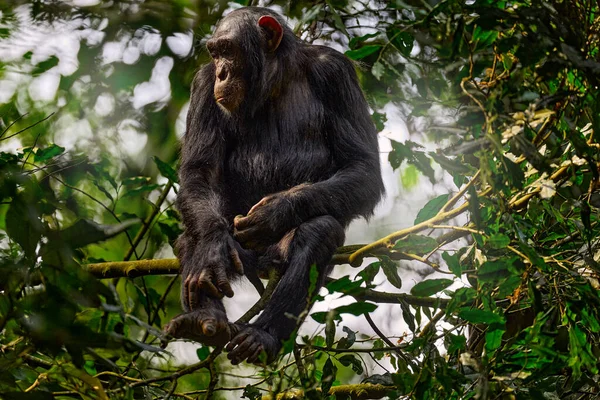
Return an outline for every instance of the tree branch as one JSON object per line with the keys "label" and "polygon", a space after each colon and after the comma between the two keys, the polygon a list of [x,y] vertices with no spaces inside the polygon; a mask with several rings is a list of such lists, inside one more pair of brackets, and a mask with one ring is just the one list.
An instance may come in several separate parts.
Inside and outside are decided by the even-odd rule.
{"label": "tree branch", "polygon": [[[179,263],[177,259],[162,259],[158,260],[145,260],[114,262],[109,262],[94,264],[87,264],[86,266],[89,272],[96,277],[102,279],[121,277],[126,277],[131,278],[149,275],[166,275],[179,273]],[[415,296],[402,293],[395,293],[381,292],[370,289],[366,289],[361,293],[351,295],[359,301],[371,301],[379,303],[385,303],[398,304],[401,302],[405,302],[411,305],[437,308],[444,309],[448,302],[448,299]],[[253,313],[244,316],[242,320],[250,319],[256,311],[252,309]],[[265,294],[269,291],[265,289]]]}
{"label": "tree branch", "polygon": [[370,289],[363,290],[363,292],[351,295],[358,301],[371,301],[377,303],[384,303],[399,304],[403,302],[413,306],[429,307],[443,309],[447,306],[449,299],[430,297],[422,297],[401,293],[395,293],[381,292]]}
{"label": "tree branch", "polygon": [[152,260],[120,261],[114,262],[109,262],[90,264],[85,265],[89,272],[97,278],[104,279],[123,277],[133,278],[141,276],[152,275],[167,275],[179,273],[179,263],[177,259],[154,259]]}
{"label": "tree branch", "polygon": [[[328,396],[335,396],[335,398],[348,398],[354,400],[381,399],[385,397],[395,387],[390,387],[378,384],[360,383],[362,384],[342,385],[333,387],[328,391]],[[280,400],[284,399],[289,400],[305,400],[304,391],[299,389],[294,389],[278,394],[275,398],[269,394],[262,397],[262,400]]]}

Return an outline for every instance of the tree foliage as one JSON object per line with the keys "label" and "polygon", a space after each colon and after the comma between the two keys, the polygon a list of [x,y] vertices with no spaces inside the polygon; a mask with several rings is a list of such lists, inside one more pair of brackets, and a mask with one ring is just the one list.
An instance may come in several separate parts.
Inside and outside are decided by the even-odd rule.
{"label": "tree foliage", "polygon": [[[275,365],[256,367],[246,379],[227,377],[230,366],[218,349],[198,347],[196,363],[182,366],[163,349],[167,339],[160,329],[179,310],[176,260],[161,260],[181,230],[172,202],[176,191],[176,128],[178,116],[184,114],[191,77],[197,65],[208,58],[200,43],[183,56],[165,44],[168,38],[193,31],[203,41],[228,5],[221,2],[118,2],[81,8],[60,1],[37,1],[0,7],[0,44],[32,33],[24,28],[23,10],[41,27],[67,23],[81,34],[91,27],[102,33],[101,41],[80,45],[77,71],[61,72],[56,100],[40,101],[21,83],[0,108],[0,306],[0,398],[13,399],[91,398],[106,399],[161,398],[284,398],[409,398],[413,399],[528,398],[592,399],[599,396],[600,274],[600,100],[600,7],[595,1],[418,0],[367,2],[337,0],[321,2],[276,2],[293,19],[295,31],[307,41],[324,40],[343,49],[354,59],[378,129],[385,129],[389,103],[401,114],[410,134],[409,141],[392,141],[388,161],[410,183],[418,175],[432,182],[452,180],[456,189],[423,203],[413,225],[368,244],[341,247],[332,262],[357,267],[357,273],[327,282],[326,291],[355,299],[352,303],[309,315],[324,328],[314,335],[291,338]],[[62,61],[53,54],[42,60],[32,51],[0,63],[0,83],[14,79],[15,70],[32,79],[59,69]],[[130,98],[163,59],[175,60],[169,75],[170,97],[139,107]],[[122,60],[102,62],[102,43],[138,44],[149,34],[159,34],[160,48],[142,54],[133,66]],[[385,302],[400,308],[405,326],[387,338],[368,314]],[[142,155],[124,155],[117,133],[127,125],[148,137]],[[97,133],[85,143],[65,144],[64,123]],[[377,336],[369,337],[344,326],[344,315],[364,316]],[[404,289],[403,269],[410,266],[435,275]],[[104,116],[95,105],[100,94],[113,93],[114,111]],[[380,271],[396,290],[381,292],[373,282]],[[387,365],[387,373],[373,373],[367,359]],[[18,150],[7,149],[14,140],[21,141]]]}

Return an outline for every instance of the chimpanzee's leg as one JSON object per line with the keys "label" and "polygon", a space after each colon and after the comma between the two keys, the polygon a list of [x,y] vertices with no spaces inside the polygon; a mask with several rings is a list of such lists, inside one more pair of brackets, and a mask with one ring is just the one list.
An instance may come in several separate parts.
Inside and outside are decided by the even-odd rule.
{"label": "chimpanzee's leg", "polygon": [[[226,344],[237,332],[237,328],[228,321],[225,309],[220,299],[213,298],[199,290],[189,296],[184,293],[186,285],[182,282],[182,304],[184,312],[171,320],[169,324],[165,327],[165,331],[173,337],[190,339],[208,345],[221,346]],[[189,261],[188,257],[192,258],[194,249],[193,240],[183,234],[178,241],[178,258],[184,262]],[[255,271],[257,260],[255,254],[240,247],[238,253],[243,264],[251,271]],[[236,275],[231,275],[228,279],[234,279]],[[190,297],[190,304],[184,299]]]}
{"label": "chimpanzee's leg", "polygon": [[254,324],[238,327],[240,331],[225,348],[229,351],[228,357],[234,365],[244,360],[251,362],[256,362],[261,352],[266,351],[268,361],[272,361],[281,347],[281,341],[289,337],[297,325],[296,317],[306,308],[308,299],[314,293],[309,293],[311,267],[315,265],[319,273],[315,290],[321,287],[329,270],[328,264],[337,247],[343,244],[344,238],[344,227],[331,216],[321,216],[307,221],[294,230],[290,232],[277,244],[270,248],[267,252],[278,252],[282,259],[282,270],[283,274],[269,302]]}

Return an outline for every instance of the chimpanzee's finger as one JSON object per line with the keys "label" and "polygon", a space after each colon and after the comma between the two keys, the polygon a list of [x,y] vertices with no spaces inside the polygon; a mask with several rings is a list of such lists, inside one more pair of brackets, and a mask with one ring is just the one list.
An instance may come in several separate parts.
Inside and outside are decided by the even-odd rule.
{"label": "chimpanzee's finger", "polygon": [[181,318],[177,318],[180,316],[176,316],[165,326],[164,331],[167,335],[174,337],[176,337],[177,332],[180,330],[181,322]]}
{"label": "chimpanzee's finger", "polygon": [[235,349],[231,350],[227,358],[241,360],[246,359],[247,355],[249,354],[248,351],[256,342],[255,342],[251,340],[244,340],[241,344],[237,345]]}
{"label": "chimpanzee's finger", "polygon": [[197,308],[197,307],[200,303],[200,298],[199,289],[197,285],[192,285],[191,283],[187,286],[188,302],[188,306],[190,310],[193,310]]}
{"label": "chimpanzee's finger", "polygon": [[237,335],[227,344],[226,349],[228,352],[234,349],[237,345],[241,343],[248,337],[249,333],[248,330]]}
{"label": "chimpanzee's finger", "polygon": [[193,296],[195,289],[192,289],[192,283],[195,279],[195,277],[191,275],[188,275],[185,280],[184,283],[184,288],[183,293],[185,294],[184,297],[184,301],[186,306],[190,309],[194,309],[195,305],[194,301],[196,300]]}
{"label": "chimpanzee's finger", "polygon": [[235,246],[236,246],[234,239],[231,237],[229,237],[229,244],[230,254],[235,271],[241,275],[245,274],[244,273],[244,267],[238,252]]}
{"label": "chimpanzee's finger", "polygon": [[199,288],[212,297],[220,299],[223,295],[215,286],[212,281],[212,272],[207,268],[203,270],[198,279],[198,284]]}
{"label": "chimpanzee's finger", "polygon": [[259,236],[259,234],[260,230],[256,227],[251,227],[246,229],[236,230],[234,233],[234,238],[239,242],[243,244],[247,244],[249,242],[255,237]]}
{"label": "chimpanzee's finger", "polygon": [[234,218],[234,228],[238,229],[240,224],[242,224],[244,223],[239,221],[245,218],[247,218],[243,215],[236,215]]}
{"label": "chimpanzee's finger", "polygon": [[232,248],[230,251],[231,256],[233,264],[235,270],[238,274],[243,275],[244,273],[244,269],[243,264],[240,258],[239,254],[237,250]]}
{"label": "chimpanzee's finger", "polygon": [[224,268],[218,268],[214,270],[215,275],[215,279],[216,285],[222,294],[226,295],[228,297],[233,297],[234,293],[232,289],[226,274]]}
{"label": "chimpanzee's finger", "polygon": [[258,208],[263,206],[268,203],[271,198],[272,197],[266,196],[268,197],[264,197],[250,209],[247,215],[249,215],[256,211]]}
{"label": "chimpanzee's finger", "polygon": [[234,221],[234,227],[239,230],[243,230],[248,228],[251,227],[257,223],[257,220],[256,215],[249,215],[247,216],[243,216]]}
{"label": "chimpanzee's finger", "polygon": [[263,351],[263,345],[259,343],[255,343],[253,347],[246,352],[251,355],[247,357],[247,362],[250,363],[255,363],[259,361],[258,358]]}

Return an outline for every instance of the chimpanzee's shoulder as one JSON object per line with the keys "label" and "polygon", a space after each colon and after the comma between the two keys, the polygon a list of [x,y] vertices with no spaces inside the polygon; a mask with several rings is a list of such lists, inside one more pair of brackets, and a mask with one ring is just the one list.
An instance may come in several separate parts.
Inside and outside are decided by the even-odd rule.
{"label": "chimpanzee's shoulder", "polygon": [[352,100],[362,94],[359,87],[358,80],[354,63],[343,54],[336,50],[329,47],[317,45],[307,45],[305,49],[307,56],[305,59],[307,62],[306,69],[309,82],[313,91],[317,97],[330,106],[348,100]]}
{"label": "chimpanzee's shoulder", "polygon": [[311,73],[327,78],[331,78],[331,74],[348,73],[355,73],[353,62],[340,52],[330,47],[319,45],[307,45],[304,46],[303,50],[306,55],[306,59]]}

